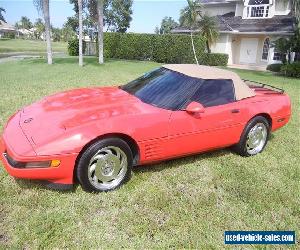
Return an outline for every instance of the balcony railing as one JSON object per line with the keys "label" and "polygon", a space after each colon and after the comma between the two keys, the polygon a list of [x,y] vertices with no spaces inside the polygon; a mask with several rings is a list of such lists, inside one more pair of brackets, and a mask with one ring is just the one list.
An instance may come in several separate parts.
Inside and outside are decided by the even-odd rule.
{"label": "balcony railing", "polygon": [[266,18],[270,17],[270,5],[252,5],[250,6],[246,6],[246,18]]}

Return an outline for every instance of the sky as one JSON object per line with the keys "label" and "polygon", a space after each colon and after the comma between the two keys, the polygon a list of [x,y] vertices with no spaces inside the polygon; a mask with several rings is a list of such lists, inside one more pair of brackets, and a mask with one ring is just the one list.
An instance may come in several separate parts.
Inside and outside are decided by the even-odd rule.
{"label": "sky", "polygon": [[[160,26],[161,20],[166,16],[172,17],[178,22],[180,10],[187,5],[186,0],[134,0],[133,9],[132,21],[128,32],[145,33],[153,33],[156,26]],[[33,4],[33,0],[0,0],[0,7],[2,7],[7,11],[3,14],[6,20],[9,24],[14,24],[19,21],[21,16],[27,16],[34,22],[40,15]],[[69,4],[69,0],[50,0],[50,12],[51,22],[54,27],[61,27],[68,17],[74,15],[73,6]]]}

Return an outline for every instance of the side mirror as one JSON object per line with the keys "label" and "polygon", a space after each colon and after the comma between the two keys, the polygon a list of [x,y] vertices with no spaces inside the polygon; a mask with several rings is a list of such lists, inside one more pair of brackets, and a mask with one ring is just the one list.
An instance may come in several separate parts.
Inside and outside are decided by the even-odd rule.
{"label": "side mirror", "polygon": [[199,113],[204,113],[205,111],[205,109],[202,104],[192,101],[194,102],[192,102],[186,107],[185,111],[188,113],[194,114]]}

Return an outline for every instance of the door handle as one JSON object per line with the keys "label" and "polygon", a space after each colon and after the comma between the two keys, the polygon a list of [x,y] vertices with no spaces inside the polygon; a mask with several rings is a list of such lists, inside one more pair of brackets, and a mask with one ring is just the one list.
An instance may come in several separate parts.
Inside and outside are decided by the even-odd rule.
{"label": "door handle", "polygon": [[239,113],[241,111],[238,109],[233,109],[232,108],[231,113]]}

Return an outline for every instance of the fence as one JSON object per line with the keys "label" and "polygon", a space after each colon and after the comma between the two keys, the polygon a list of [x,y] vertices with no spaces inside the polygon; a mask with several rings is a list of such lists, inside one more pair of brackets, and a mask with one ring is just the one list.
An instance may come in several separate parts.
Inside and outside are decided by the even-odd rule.
{"label": "fence", "polygon": [[90,56],[95,55],[97,54],[96,43],[97,42],[89,41],[87,43],[86,41],[86,46],[85,50],[84,55]]}

